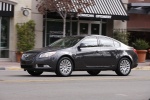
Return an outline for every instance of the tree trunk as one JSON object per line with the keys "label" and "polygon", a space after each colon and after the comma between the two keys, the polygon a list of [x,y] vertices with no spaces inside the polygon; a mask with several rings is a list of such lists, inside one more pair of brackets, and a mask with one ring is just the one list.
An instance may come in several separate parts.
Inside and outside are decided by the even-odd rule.
{"label": "tree trunk", "polygon": [[63,18],[63,37],[67,36],[66,35],[66,18]]}

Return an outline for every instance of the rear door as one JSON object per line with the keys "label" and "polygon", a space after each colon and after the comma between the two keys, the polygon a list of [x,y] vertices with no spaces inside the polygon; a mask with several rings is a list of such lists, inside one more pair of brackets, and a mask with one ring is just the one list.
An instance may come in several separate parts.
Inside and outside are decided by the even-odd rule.
{"label": "rear door", "polygon": [[100,62],[102,68],[103,67],[108,67],[115,66],[117,62],[117,58],[118,54],[117,53],[117,49],[114,44],[114,40],[110,38],[106,37],[101,37],[99,38],[100,44],[100,55],[101,55],[100,59],[101,63]]}

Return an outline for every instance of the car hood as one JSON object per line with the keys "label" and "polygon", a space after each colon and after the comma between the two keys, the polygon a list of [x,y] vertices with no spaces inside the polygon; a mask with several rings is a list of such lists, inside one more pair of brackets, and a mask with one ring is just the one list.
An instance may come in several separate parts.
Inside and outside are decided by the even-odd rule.
{"label": "car hood", "polygon": [[32,50],[27,51],[24,53],[38,53],[52,51],[56,51],[61,49],[65,49],[67,47],[43,47],[45,48],[40,48]]}

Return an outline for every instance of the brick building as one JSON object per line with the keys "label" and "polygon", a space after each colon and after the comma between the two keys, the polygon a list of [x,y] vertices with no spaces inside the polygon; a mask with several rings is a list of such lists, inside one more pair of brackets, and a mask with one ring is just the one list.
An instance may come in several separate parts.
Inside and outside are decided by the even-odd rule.
{"label": "brick building", "polygon": [[131,41],[135,41],[138,38],[144,39],[148,41],[150,44],[150,0],[129,0],[128,8],[129,18],[130,18],[127,24],[127,28],[130,33]]}

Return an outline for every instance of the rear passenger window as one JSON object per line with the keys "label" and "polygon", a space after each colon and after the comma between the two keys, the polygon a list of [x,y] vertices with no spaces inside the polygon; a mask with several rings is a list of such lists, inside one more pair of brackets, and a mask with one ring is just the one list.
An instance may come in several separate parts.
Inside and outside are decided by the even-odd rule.
{"label": "rear passenger window", "polygon": [[120,47],[120,43],[116,41],[114,41],[115,48],[116,47]]}
{"label": "rear passenger window", "polygon": [[106,38],[100,38],[100,46],[103,47],[114,47],[114,43],[112,39]]}

